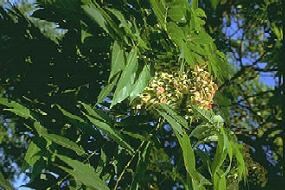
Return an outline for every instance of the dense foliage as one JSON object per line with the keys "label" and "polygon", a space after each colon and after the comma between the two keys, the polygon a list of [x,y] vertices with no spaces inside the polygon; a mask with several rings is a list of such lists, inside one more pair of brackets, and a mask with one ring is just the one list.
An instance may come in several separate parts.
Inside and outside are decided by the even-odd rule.
{"label": "dense foliage", "polygon": [[[258,78],[259,72],[276,72],[276,76],[282,77],[281,57],[283,34],[281,28],[282,24],[278,7],[278,1],[251,2],[243,1],[218,1],[204,2],[180,0],[150,0],[146,1],[124,0],[113,1],[71,0],[39,0],[34,4],[27,2],[14,6],[5,2],[0,9],[0,52],[1,56],[0,95],[1,122],[0,139],[1,143],[0,156],[0,186],[6,189],[12,189],[9,179],[23,171],[29,178],[27,186],[36,189],[232,189],[271,187],[281,182],[277,176],[282,176],[282,108],[282,85],[274,89],[263,85]],[[238,23],[235,34],[226,34],[227,25],[233,25],[234,21]],[[273,15],[263,13],[273,8],[277,8]],[[250,14],[252,7],[262,14]],[[260,65],[264,62],[268,63],[264,68]]]}

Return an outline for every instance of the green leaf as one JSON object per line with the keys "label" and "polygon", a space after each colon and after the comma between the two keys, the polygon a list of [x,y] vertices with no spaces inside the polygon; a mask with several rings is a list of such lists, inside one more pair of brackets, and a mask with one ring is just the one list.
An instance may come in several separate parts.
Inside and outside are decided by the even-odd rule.
{"label": "green leaf", "polygon": [[185,23],[186,21],[186,14],[187,6],[188,2],[184,0],[179,0],[181,1],[174,1],[168,5],[167,16],[172,19],[172,21],[176,22]]}
{"label": "green leaf", "polygon": [[245,178],[247,174],[247,170],[243,156],[241,152],[241,145],[237,144],[236,143],[233,147],[233,149],[234,155],[237,161],[237,166],[239,167],[237,167],[239,179],[240,181],[243,175],[244,179]]}
{"label": "green leaf", "polygon": [[131,23],[126,20],[123,14],[119,11],[115,9],[107,8],[107,10],[111,12],[120,22],[119,27],[125,28],[124,29],[126,33],[127,34],[131,37],[134,37],[134,35],[131,28],[132,27]]}
{"label": "green leaf", "polygon": [[212,119],[214,115],[214,113],[212,111],[206,110],[199,108],[196,106],[191,106],[192,110],[193,108],[194,113],[196,113],[198,117],[202,118],[202,119],[207,121],[209,123],[214,124],[213,120]]}
{"label": "green leaf", "polygon": [[196,170],[196,164],[194,152],[191,145],[189,136],[184,132],[181,136],[177,134],[179,133],[175,132],[183,153],[184,164],[186,169],[188,173],[193,179],[197,181],[199,180],[199,176],[197,171]]}
{"label": "green leaf", "polygon": [[122,47],[120,47],[117,41],[115,41],[112,48],[112,52],[111,67],[110,75],[108,81],[110,83],[116,74],[117,74],[125,68],[125,62],[124,51]]}
{"label": "green leaf", "polygon": [[54,134],[44,134],[43,137],[48,141],[56,143],[64,147],[74,151],[79,155],[81,155],[81,156],[85,154],[85,152],[83,148],[81,147],[76,143],[70,140],[69,139],[62,136],[61,136]]}
{"label": "green leaf", "polygon": [[148,84],[148,83],[151,78],[150,70],[149,65],[144,65],[143,69],[140,74],[134,85],[133,89],[130,95],[131,97],[132,98],[133,98],[139,95],[144,89]]}
{"label": "green leaf", "polygon": [[89,116],[90,115],[86,115],[86,116],[90,122],[96,126],[97,128],[101,130],[105,133],[112,139],[127,150],[130,153],[134,153],[134,151],[130,145],[125,141],[124,140],[118,132],[109,125],[106,123]]}
{"label": "green leaf", "polygon": [[219,169],[226,158],[227,154],[226,149],[228,145],[228,141],[227,137],[223,134],[221,134],[220,136],[219,134],[217,149],[215,155],[214,160],[212,164],[212,173],[214,173],[218,171],[218,169]]}
{"label": "green leaf", "polygon": [[226,190],[226,179],[225,175],[220,174],[223,172],[220,170],[218,170],[220,171],[216,173],[214,177],[214,189],[217,190]]}
{"label": "green leaf", "polygon": [[82,5],[82,8],[86,14],[92,18],[96,23],[108,33],[109,33],[109,30],[107,28],[107,24],[105,19],[100,11],[97,7],[92,4],[88,4],[90,5]]}
{"label": "green leaf", "polygon": [[40,155],[38,155],[41,149],[33,142],[31,140],[31,143],[30,143],[26,153],[24,159],[27,163],[28,164],[30,165],[28,166],[32,166],[40,159]]}
{"label": "green leaf", "polygon": [[41,136],[46,140],[48,144],[52,142],[60,145],[64,147],[74,151],[79,155],[84,155],[85,153],[84,149],[82,148],[76,143],[62,136],[61,136],[54,134],[49,134],[46,128],[43,127],[39,122],[35,122],[34,125],[35,128],[40,136]]}
{"label": "green leaf", "polygon": [[188,123],[183,117],[179,115],[167,105],[165,104],[161,104],[160,107],[169,115],[173,117],[176,121],[177,122],[182,126],[187,129],[188,129]]}
{"label": "green leaf", "polygon": [[88,3],[81,6],[84,12],[95,22],[103,29],[115,39],[120,39],[124,37],[124,34],[120,29],[117,24],[113,20],[107,12],[102,8],[100,6],[96,1],[91,1],[93,2],[88,2]]}
{"label": "green leaf", "polygon": [[173,118],[166,113],[162,111],[158,110],[157,110],[160,115],[165,119],[166,119],[168,123],[172,126],[173,130],[179,134],[179,135],[183,135],[183,129],[181,125]]}
{"label": "green leaf", "polygon": [[271,26],[272,30],[276,36],[279,41],[282,41],[283,39],[283,31],[282,27],[278,27],[275,23],[272,23]]}
{"label": "green leaf", "polygon": [[164,28],[165,28],[166,20],[166,9],[164,0],[149,0],[150,4],[151,4],[151,8],[152,8],[157,18],[160,25]]}
{"label": "green leaf", "polygon": [[127,59],[127,63],[125,68],[122,73],[117,85],[112,102],[111,107],[112,107],[118,103],[122,102],[124,100],[128,97],[129,97],[133,89],[133,86],[135,81],[136,73],[138,68],[137,51],[138,51],[136,47],[135,46],[129,54]]}
{"label": "green leaf", "polygon": [[33,118],[31,114],[29,109],[22,105],[14,101],[10,101],[6,98],[0,97],[0,105],[3,105],[10,108],[8,109],[3,109],[9,111],[17,115],[26,119]]}
{"label": "green leaf", "polygon": [[84,123],[84,120],[78,116],[71,113],[64,109],[59,105],[56,105],[56,106],[63,114],[64,115],[67,117],[77,121],[81,123]]}
{"label": "green leaf", "polygon": [[174,22],[171,22],[167,23],[167,31],[169,35],[169,36],[174,43],[175,44],[181,49],[183,47],[184,41],[186,38],[183,30],[179,27]]}
{"label": "green leaf", "polygon": [[81,43],[84,43],[87,38],[92,37],[92,34],[83,29],[81,31]]}
{"label": "green leaf", "polygon": [[131,184],[131,189],[135,189],[139,187],[141,182],[142,184],[143,182],[143,180],[146,174],[148,162],[147,162],[149,158],[149,154],[151,147],[151,142],[147,142],[145,146],[141,152],[138,155],[139,158],[136,166],[135,175]]}
{"label": "green leaf", "polygon": [[84,108],[87,112],[89,116],[91,116],[96,119],[104,122],[111,122],[111,119],[101,110],[96,109],[96,110],[94,109],[89,105],[85,103],[81,102],[79,102]]}
{"label": "green leaf", "polygon": [[194,52],[193,52],[189,49],[187,44],[185,43],[183,43],[181,48],[181,52],[180,57],[181,58],[185,59],[189,66],[191,67],[195,65],[196,64],[197,64],[194,58],[194,54],[195,56]]}
{"label": "green leaf", "polygon": [[48,133],[47,129],[43,127],[40,123],[41,122],[34,122],[34,127],[37,132],[39,135],[40,136],[44,136],[42,135],[48,134]]}
{"label": "green leaf", "polygon": [[57,155],[58,158],[64,162],[69,166],[73,168],[71,169],[69,169],[65,167],[61,166],[58,166],[62,169],[71,175],[75,178],[75,180],[80,182],[88,187],[93,188],[97,190],[109,190],[108,185],[107,187],[106,182],[102,181],[96,173],[94,169],[89,164],[85,164],[79,161],[71,159],[71,158],[65,156],[59,155]]}
{"label": "green leaf", "polygon": [[0,189],[1,187],[4,188],[6,190],[13,190],[12,186],[11,185],[4,177],[2,173],[0,173]]}
{"label": "green leaf", "polygon": [[97,104],[102,103],[103,101],[113,90],[118,81],[120,75],[116,75],[114,79],[101,90],[100,93],[97,98]]}
{"label": "green leaf", "polygon": [[214,127],[209,125],[203,124],[196,126],[193,130],[190,135],[190,137],[194,137],[198,139],[199,140],[203,140],[203,139],[212,135],[215,133],[215,129],[212,128]]}
{"label": "green leaf", "polygon": [[197,167],[194,165],[196,165],[194,152],[191,145],[189,136],[186,133],[183,129],[181,125],[177,122],[170,116],[166,113],[160,110],[157,110],[160,115],[171,125],[174,132],[177,138],[179,143],[182,150],[185,168],[187,172],[192,178],[193,180],[198,181],[200,180],[200,176],[195,167]]}

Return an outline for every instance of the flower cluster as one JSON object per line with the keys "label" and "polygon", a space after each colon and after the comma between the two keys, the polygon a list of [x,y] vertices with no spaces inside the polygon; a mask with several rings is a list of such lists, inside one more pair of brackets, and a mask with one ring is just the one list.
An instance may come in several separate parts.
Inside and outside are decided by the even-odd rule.
{"label": "flower cluster", "polygon": [[205,71],[205,69],[198,66],[197,65],[191,73],[192,74],[191,79],[191,85],[189,91],[190,91],[190,95],[191,103],[205,109],[210,109],[212,108],[213,100],[215,94],[218,88],[216,84],[214,83],[212,78],[209,72]]}
{"label": "flower cluster", "polygon": [[149,83],[149,84],[140,95],[135,103],[137,109],[145,108],[151,110],[156,106],[160,104],[166,104],[172,107],[173,109],[178,110],[181,108],[181,104],[185,104],[186,111],[191,112],[191,105],[196,105],[204,109],[211,109],[212,104],[214,95],[217,89],[217,85],[214,83],[210,73],[203,68],[199,66],[195,66],[194,69],[187,71],[180,71],[180,68],[177,66],[169,67],[161,66],[156,69],[155,74]]}

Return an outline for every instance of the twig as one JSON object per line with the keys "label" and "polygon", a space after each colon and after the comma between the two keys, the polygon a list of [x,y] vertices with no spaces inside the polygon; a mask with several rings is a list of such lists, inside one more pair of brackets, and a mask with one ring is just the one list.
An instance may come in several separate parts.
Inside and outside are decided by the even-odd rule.
{"label": "twig", "polygon": [[[131,158],[127,163],[123,169],[116,182],[114,189],[115,190],[118,188],[119,183],[121,180],[127,169],[130,165],[136,156],[137,154],[143,146],[148,140],[148,137],[147,139],[141,142],[141,143]],[[162,119],[160,117],[157,125],[155,129],[154,128],[154,132],[158,130],[162,123]],[[152,132],[150,136],[150,137],[152,136]]]}

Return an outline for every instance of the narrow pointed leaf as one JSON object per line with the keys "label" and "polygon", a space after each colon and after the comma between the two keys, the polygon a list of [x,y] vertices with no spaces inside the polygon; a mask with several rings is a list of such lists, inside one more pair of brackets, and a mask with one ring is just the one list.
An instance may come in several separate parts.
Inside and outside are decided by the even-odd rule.
{"label": "narrow pointed leaf", "polygon": [[164,0],[150,0],[150,3],[153,10],[158,20],[158,21],[162,27],[165,27],[166,19],[166,11],[165,4]]}
{"label": "narrow pointed leaf", "polygon": [[144,89],[147,86],[150,79],[151,78],[150,69],[148,65],[145,65],[134,85],[133,89],[130,95],[131,97],[135,97],[139,95]]}
{"label": "narrow pointed leaf", "polygon": [[40,159],[40,155],[37,154],[39,153],[41,149],[33,142],[31,140],[31,143],[30,143],[26,153],[24,159],[27,163],[28,164],[30,165],[28,166],[32,166]]}
{"label": "narrow pointed leaf", "polygon": [[116,90],[115,90],[112,102],[111,107],[121,102],[130,96],[131,93],[133,89],[133,87],[135,80],[136,74],[138,67],[137,52],[137,48],[133,48],[131,52],[129,54],[127,59],[127,63],[125,68],[122,73],[117,85]]}
{"label": "narrow pointed leaf", "polygon": [[69,149],[74,151],[79,155],[84,155],[85,153],[84,149],[81,147],[76,143],[70,140],[69,139],[62,136],[61,136],[54,134],[46,134],[42,136],[47,140],[55,143],[61,145],[61,146]]}
{"label": "narrow pointed leaf", "polygon": [[3,109],[6,110],[15,114],[26,119],[31,118],[33,118],[31,114],[29,109],[22,105],[14,101],[10,101],[6,98],[0,97],[0,105],[3,105],[9,108],[7,109]]}
{"label": "narrow pointed leaf", "polygon": [[97,128],[101,130],[108,135],[108,137],[112,139],[131,153],[134,153],[134,151],[130,145],[124,140],[118,132],[109,125],[106,123],[89,116],[90,115],[86,115],[86,116],[90,122],[96,126]]}
{"label": "narrow pointed leaf", "polygon": [[62,106],[56,105],[58,108],[63,114],[64,115],[67,117],[77,121],[81,123],[84,123],[84,120],[78,116],[71,113],[61,107]]}
{"label": "narrow pointed leaf", "polygon": [[74,160],[68,157],[60,155],[57,155],[57,157],[73,169],[69,169],[61,166],[59,167],[64,170],[75,178],[75,179],[88,187],[95,188],[93,189],[100,190],[109,190],[109,188],[106,184],[105,182],[100,179],[98,174],[94,171],[96,170],[88,164],[83,164],[85,163],[75,160]]}
{"label": "narrow pointed leaf", "polygon": [[89,105],[85,103],[81,102],[79,102],[84,108],[87,112],[87,116],[88,115],[96,119],[101,121],[110,123],[111,121],[111,120],[103,111],[98,109],[94,109]]}
{"label": "narrow pointed leaf", "polygon": [[108,82],[110,83],[114,76],[124,69],[125,65],[125,60],[123,48],[120,47],[117,41],[115,41],[112,48],[112,54],[111,65],[111,69],[109,78]]}
{"label": "narrow pointed leaf", "polygon": [[79,155],[84,155],[85,153],[84,149],[82,148],[76,143],[65,137],[54,134],[49,134],[46,128],[43,127],[39,122],[35,122],[34,125],[35,128],[39,135],[42,137],[46,140],[48,144],[53,142],[54,143],[58,144],[64,147],[74,151]]}
{"label": "narrow pointed leaf", "polygon": [[116,75],[114,79],[101,90],[100,93],[97,98],[97,104],[102,103],[107,96],[110,95],[110,94],[113,90],[118,81],[120,75]]}

